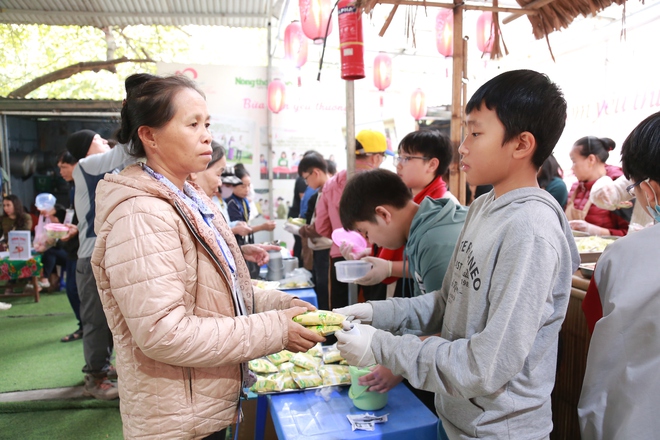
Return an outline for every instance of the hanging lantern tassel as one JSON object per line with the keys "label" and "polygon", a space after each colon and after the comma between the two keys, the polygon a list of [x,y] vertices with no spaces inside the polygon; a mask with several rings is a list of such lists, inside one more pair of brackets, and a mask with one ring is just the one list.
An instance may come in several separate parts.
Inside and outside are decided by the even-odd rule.
{"label": "hanging lantern tassel", "polygon": [[285,84],[279,79],[275,79],[268,85],[268,107],[270,111],[276,114],[280,112],[285,106],[286,90]]}
{"label": "hanging lantern tassel", "polygon": [[[500,45],[500,39],[502,44],[507,55],[508,55],[508,51],[504,42],[501,38],[501,31],[498,20],[498,13],[484,12],[479,16],[477,23],[477,44],[478,48],[482,53],[482,58],[486,53],[490,53],[490,59],[497,59],[503,57]],[[495,0],[494,5],[498,2]]]}
{"label": "hanging lantern tassel", "polygon": [[425,100],[425,95],[423,91],[418,87],[412,94],[411,98],[410,109],[411,114],[416,121],[418,121],[426,116],[427,112],[427,108]]}

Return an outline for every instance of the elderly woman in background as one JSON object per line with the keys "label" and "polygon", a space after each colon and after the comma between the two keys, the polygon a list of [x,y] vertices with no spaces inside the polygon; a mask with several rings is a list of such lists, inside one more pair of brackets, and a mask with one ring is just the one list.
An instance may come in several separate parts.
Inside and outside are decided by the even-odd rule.
{"label": "elderly woman in background", "polygon": [[205,194],[185,181],[188,176],[206,169],[212,157],[209,115],[204,96],[191,81],[181,76],[148,79],[128,97],[121,113],[122,118],[118,141],[132,144],[132,155],[146,158],[146,163],[128,167],[118,175],[108,174],[98,186],[96,224],[97,239],[92,262],[101,298],[115,342],[122,418],[125,438],[175,438],[179,439],[224,438],[224,430],[240,415],[239,400],[243,387],[251,385],[251,374],[246,366],[246,361],[282,350],[305,351],[324,339],[290,319],[294,316],[313,309],[312,305],[282,292],[253,289],[244,259],[230,229],[218,209]]}
{"label": "elderly woman in background", "polygon": [[[211,159],[206,170],[196,173],[191,173],[188,180],[198,185],[201,190],[217,205],[226,220],[230,225],[233,234],[247,235],[253,231],[245,222],[238,221],[234,222],[229,222],[229,216],[227,212],[227,207],[223,200],[217,197],[218,189],[222,184],[221,177],[225,171],[227,163],[224,148],[216,142],[212,140],[212,154]],[[267,251],[276,250],[281,250],[280,246],[264,244],[246,244],[241,246],[241,250],[246,259],[259,265],[268,263],[268,256]]]}
{"label": "elderly woman in background", "polygon": [[570,153],[570,157],[573,163],[572,169],[578,181],[571,188],[565,210],[571,229],[587,233],[591,235],[602,235],[625,236],[628,231],[630,216],[630,210],[609,211],[594,206],[589,199],[591,189],[599,179],[615,179],[623,174],[621,168],[605,164],[611,151],[616,147],[614,141],[608,138],[597,138],[590,135],[577,140]]}

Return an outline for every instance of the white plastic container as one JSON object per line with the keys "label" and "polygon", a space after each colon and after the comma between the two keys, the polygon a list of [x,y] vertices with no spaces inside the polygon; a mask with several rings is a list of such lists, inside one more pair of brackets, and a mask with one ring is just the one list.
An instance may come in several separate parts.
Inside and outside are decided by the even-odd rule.
{"label": "white plastic container", "polygon": [[335,262],[336,273],[338,282],[351,283],[367,274],[372,269],[372,264],[368,262],[360,260],[350,260],[346,261]]}

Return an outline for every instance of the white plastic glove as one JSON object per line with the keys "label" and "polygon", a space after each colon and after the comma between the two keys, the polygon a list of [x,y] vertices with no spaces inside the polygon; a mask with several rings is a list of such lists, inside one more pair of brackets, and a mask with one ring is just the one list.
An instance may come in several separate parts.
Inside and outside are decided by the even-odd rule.
{"label": "white plastic glove", "polygon": [[368,286],[374,285],[379,283],[392,275],[392,261],[374,257],[365,257],[361,259],[372,264],[372,268],[365,276],[354,281],[357,284]]}
{"label": "white plastic glove", "polygon": [[573,230],[585,232],[591,235],[596,235],[600,236],[605,235],[609,235],[609,230],[593,224],[589,223],[584,220],[570,220],[569,223],[571,229]]}
{"label": "white plastic glove", "polygon": [[343,257],[347,260],[358,260],[371,254],[371,248],[366,248],[360,252],[356,253],[353,252],[353,244],[343,241],[340,247],[340,251]]}
{"label": "white plastic glove", "polygon": [[359,303],[350,306],[339,308],[333,309],[332,311],[339,314],[346,316],[346,317],[353,316],[354,320],[358,320],[363,323],[368,324],[372,324],[373,314],[373,308],[371,304],[367,303]]}
{"label": "white plastic glove", "polygon": [[284,226],[283,229],[288,232],[294,235],[299,235],[300,226],[297,226],[287,222]]}
{"label": "white plastic glove", "polygon": [[603,176],[594,183],[590,192],[590,201],[598,207],[602,209],[613,210],[632,207],[631,196],[627,193],[626,188],[632,182],[628,180],[623,176],[619,177],[617,180],[613,181],[607,176]]}
{"label": "white plastic glove", "polygon": [[348,332],[344,331],[334,332],[337,339],[337,346],[343,358],[351,365],[360,367],[364,367],[376,364],[375,358],[372,350],[370,346],[376,329],[372,326],[361,324],[355,324],[354,329]]}

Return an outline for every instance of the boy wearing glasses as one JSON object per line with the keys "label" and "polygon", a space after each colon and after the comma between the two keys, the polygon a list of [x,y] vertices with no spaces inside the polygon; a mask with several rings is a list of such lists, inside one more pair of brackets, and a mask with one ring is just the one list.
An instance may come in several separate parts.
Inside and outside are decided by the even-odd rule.
{"label": "boy wearing glasses", "polygon": [[583,304],[583,308],[592,334],[578,411],[583,439],[640,439],[657,438],[660,422],[657,416],[660,392],[657,372],[660,368],[660,328],[658,318],[660,314],[660,290],[657,273],[660,256],[660,188],[660,113],[656,113],[643,120],[624,141],[621,154],[624,176],[632,182],[626,187],[654,225],[628,235],[609,245],[599,259]]}
{"label": "boy wearing glasses", "polygon": [[[452,158],[452,150],[450,141],[447,136],[438,130],[426,128],[419,131],[408,133],[399,144],[398,155],[395,159],[397,174],[413,195],[412,201],[419,205],[427,196],[432,199],[449,198],[458,206],[459,202],[448,190],[442,176],[446,173]],[[409,278],[409,274],[404,268],[403,256],[404,248],[394,249],[380,248],[375,258],[365,253],[358,255],[351,253],[352,245],[345,245],[340,248],[345,259],[363,259],[371,263],[373,267],[365,276],[354,282],[364,286],[375,286],[370,289],[364,289],[364,295],[366,300],[386,300],[386,285],[396,282],[402,286],[396,288],[395,296],[411,296],[422,293],[413,283],[399,282],[402,278]],[[442,255],[443,246],[438,249],[439,253],[437,283],[429,282],[430,287],[428,291],[436,290],[440,287],[448,261],[454,246],[456,237],[452,239],[446,255]]]}
{"label": "boy wearing glasses", "polygon": [[[563,130],[566,118],[566,103],[560,90],[545,75],[529,70],[515,70],[498,75],[478,89],[466,106],[467,134],[459,149],[462,169],[471,185],[492,184],[494,190],[474,201],[470,208],[440,290],[412,298],[396,298],[348,307],[341,312],[374,325],[357,324],[358,332],[337,332],[338,348],[350,365],[366,366],[378,363],[407,378],[414,387],[434,392],[436,411],[449,438],[547,439],[552,429],[551,393],[555,382],[558,335],[567,310],[572,276],[579,263],[579,256],[570,227],[561,207],[551,195],[537,186],[537,170],[551,153]],[[379,229],[386,234],[391,224],[383,204],[364,221],[342,210],[342,222],[349,227],[354,220],[357,228],[368,234]]]}

